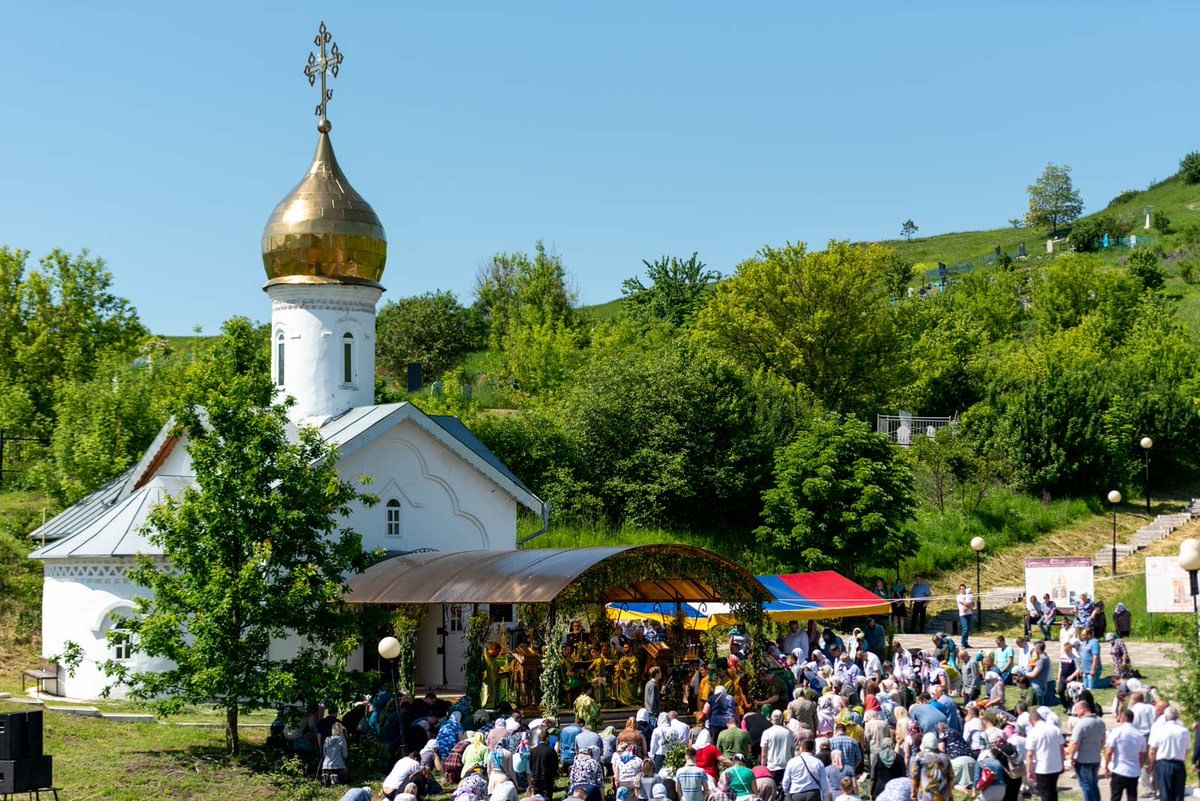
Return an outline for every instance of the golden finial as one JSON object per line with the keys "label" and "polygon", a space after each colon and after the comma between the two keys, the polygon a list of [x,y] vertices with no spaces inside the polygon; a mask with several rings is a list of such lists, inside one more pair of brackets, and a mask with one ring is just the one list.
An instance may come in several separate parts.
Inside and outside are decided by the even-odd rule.
{"label": "golden finial", "polygon": [[318,130],[323,133],[328,133],[332,127],[327,117],[327,103],[333,98],[333,90],[327,87],[327,73],[331,73],[333,78],[337,77],[344,56],[335,41],[327,53],[326,45],[331,42],[332,38],[324,22],[321,21],[317,35],[314,39],[314,43],[319,49],[319,54],[311,51],[304,71],[310,86],[314,86],[318,73],[320,77],[320,101],[314,110],[319,119]]}

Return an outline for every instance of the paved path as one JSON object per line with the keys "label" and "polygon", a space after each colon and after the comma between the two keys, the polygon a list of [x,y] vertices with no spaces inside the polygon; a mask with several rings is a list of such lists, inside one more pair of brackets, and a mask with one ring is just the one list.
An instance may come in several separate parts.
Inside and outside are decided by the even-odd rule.
{"label": "paved path", "polygon": [[[1133,665],[1139,669],[1150,667],[1173,667],[1175,663],[1171,655],[1179,647],[1174,643],[1151,642],[1139,640],[1125,640]],[[924,648],[930,646],[932,634],[901,634],[894,637],[907,648]],[[994,647],[994,637],[988,632],[972,633],[972,652],[982,647],[987,648]],[[1047,641],[1047,652],[1056,670],[1061,648],[1057,640]],[[1107,648],[1104,648],[1105,667],[1108,668]],[[956,636],[953,641],[959,642]]]}

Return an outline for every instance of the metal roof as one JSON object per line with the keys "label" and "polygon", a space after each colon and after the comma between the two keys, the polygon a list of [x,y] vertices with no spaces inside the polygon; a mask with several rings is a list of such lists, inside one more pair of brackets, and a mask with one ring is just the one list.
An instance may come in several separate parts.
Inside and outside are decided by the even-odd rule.
{"label": "metal roof", "polygon": [[150,509],[167,495],[176,496],[183,487],[191,483],[190,479],[179,477],[156,477],[123,500],[114,505],[72,535],[47,544],[30,554],[30,559],[62,559],[74,557],[96,558],[140,555],[162,555],[162,548],[149,542],[143,531]]}
{"label": "metal roof", "polygon": [[[720,556],[700,548],[678,545],[638,546],[414,553],[386,559],[351,579],[346,600],[352,603],[377,604],[426,603],[547,603],[555,599],[586,571],[610,559],[635,560],[641,551],[660,554],[665,551],[677,556],[675,574],[609,587],[596,602],[676,601],[699,602],[735,601],[756,597],[769,601],[773,597],[749,572]],[[747,588],[745,598],[732,597],[689,575],[688,566],[698,560],[719,563]]]}
{"label": "metal roof", "polygon": [[123,486],[137,467],[132,467],[126,472],[111,480],[32,531],[28,536],[31,540],[51,542],[65,538],[81,530],[109,509],[119,499]]}

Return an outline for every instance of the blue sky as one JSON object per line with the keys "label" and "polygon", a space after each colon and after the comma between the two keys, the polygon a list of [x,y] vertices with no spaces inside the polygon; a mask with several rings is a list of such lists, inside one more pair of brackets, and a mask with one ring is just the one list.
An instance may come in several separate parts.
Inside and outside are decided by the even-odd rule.
{"label": "blue sky", "polygon": [[1089,210],[1100,208],[1115,194],[1173,173],[1182,154],[1200,147],[1200,81],[1194,80],[1194,35],[1200,28],[1200,3],[518,2],[453,3],[14,3],[7,5],[0,243],[42,254],[55,246],[101,254],[149,327],[159,333],[213,332],[230,314],[269,317],[258,248],[261,229],[275,203],[301,178],[315,145],[315,94],[301,74],[317,24],[324,18],[346,56],[329,111],[338,158],[356,188],[376,207],[389,236],[388,299],[445,287],[468,301],[475,271],[495,251],[528,250],[539,237],[561,253],[584,304],[612,299],[645,258],[699,251],[704,262],[726,273],[765,243],[892,238],[910,216],[923,234],[998,226],[1025,210],[1025,188],[1048,161],[1070,163]]}

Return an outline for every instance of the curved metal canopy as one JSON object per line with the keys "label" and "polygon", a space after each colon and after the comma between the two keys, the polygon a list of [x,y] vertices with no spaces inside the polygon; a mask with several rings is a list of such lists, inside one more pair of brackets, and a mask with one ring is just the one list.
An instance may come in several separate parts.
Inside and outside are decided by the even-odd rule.
{"label": "curved metal canopy", "polygon": [[[749,572],[716,554],[697,547],[674,545],[635,546],[499,551],[425,552],[402,555],[378,563],[351,580],[346,600],[351,603],[374,604],[499,603],[550,603],[590,569],[611,560],[636,562],[639,552],[674,555],[677,568],[671,574],[606,588],[594,602],[712,602],[774,599],[770,592]],[[741,597],[731,597],[728,591],[718,593],[708,582],[692,576],[688,568],[699,560],[718,564],[744,591]]]}

